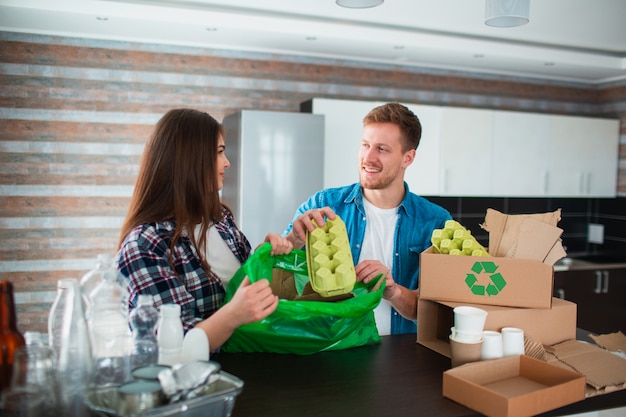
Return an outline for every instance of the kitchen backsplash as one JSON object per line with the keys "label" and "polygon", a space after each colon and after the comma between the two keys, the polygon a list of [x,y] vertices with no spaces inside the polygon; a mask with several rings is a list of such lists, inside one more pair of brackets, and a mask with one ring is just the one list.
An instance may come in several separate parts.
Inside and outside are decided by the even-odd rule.
{"label": "kitchen backsplash", "polygon": [[[470,230],[483,245],[488,244],[488,233],[481,229],[480,225],[484,220],[487,208],[492,208],[507,214],[521,214],[553,211],[562,208],[562,218],[558,226],[564,230],[562,237],[563,243],[569,254],[603,254],[626,259],[626,198],[622,197],[611,199],[559,198],[504,198],[454,197],[428,197],[428,199],[448,209],[454,218]],[[587,230],[589,222],[604,225],[604,244],[589,243]]]}

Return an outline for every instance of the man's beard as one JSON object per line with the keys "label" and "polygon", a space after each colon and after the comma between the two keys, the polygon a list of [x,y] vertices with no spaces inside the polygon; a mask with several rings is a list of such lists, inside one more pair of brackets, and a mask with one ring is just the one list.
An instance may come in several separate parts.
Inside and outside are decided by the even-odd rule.
{"label": "man's beard", "polygon": [[[375,190],[384,189],[388,187],[394,180],[397,175],[397,170],[394,174],[379,175],[375,180],[369,179],[363,180],[363,166],[359,173],[360,184],[362,188],[367,189],[371,189]],[[379,174],[384,172],[382,169]]]}

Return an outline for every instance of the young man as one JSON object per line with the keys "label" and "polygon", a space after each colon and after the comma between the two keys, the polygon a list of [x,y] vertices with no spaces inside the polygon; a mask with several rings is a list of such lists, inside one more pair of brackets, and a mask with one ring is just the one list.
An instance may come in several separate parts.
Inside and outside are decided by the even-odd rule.
{"label": "young man", "polygon": [[430,246],[430,239],[433,229],[442,228],[451,215],[448,211],[410,192],[404,178],[405,169],[413,163],[422,130],[418,117],[400,103],[387,103],[372,110],[365,116],[363,134],[359,156],[359,183],[341,187],[322,190],[312,196],[298,208],[294,219],[283,234],[298,247],[303,247],[307,230],[312,231],[314,227],[312,220],[323,227],[325,217],[332,219],[338,214],[346,224],[358,281],[368,282],[380,274],[384,274],[386,285],[382,302],[375,312],[380,334],[416,333],[417,301],[419,294],[419,254]]}

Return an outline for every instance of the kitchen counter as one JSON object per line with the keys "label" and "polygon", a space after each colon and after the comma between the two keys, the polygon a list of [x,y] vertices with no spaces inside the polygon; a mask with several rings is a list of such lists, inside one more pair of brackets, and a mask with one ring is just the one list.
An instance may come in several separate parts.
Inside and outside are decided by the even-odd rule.
{"label": "kitchen counter", "polygon": [[618,258],[599,255],[594,256],[592,255],[583,255],[579,256],[569,256],[561,260],[554,265],[554,272],[580,270],[615,269],[626,268],[626,257],[622,259]]}
{"label": "kitchen counter", "polygon": [[[417,343],[415,334],[402,335],[384,336],[381,343],[342,351],[326,352],[306,356],[263,353],[219,353],[210,358],[220,363],[224,370],[244,380],[243,392],[237,397],[232,417],[256,416],[341,417],[393,416],[398,417],[420,415],[438,417],[468,417],[481,415],[442,396],[442,373],[449,368],[451,360]],[[546,413],[541,416],[562,416],[626,406],[626,389],[584,400]]]}

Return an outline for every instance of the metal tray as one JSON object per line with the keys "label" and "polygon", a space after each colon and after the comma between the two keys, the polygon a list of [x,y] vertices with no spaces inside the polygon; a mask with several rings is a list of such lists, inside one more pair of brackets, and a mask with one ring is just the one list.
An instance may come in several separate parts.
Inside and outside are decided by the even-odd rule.
{"label": "metal tray", "polygon": [[243,381],[228,373],[221,371],[217,380],[206,385],[198,397],[187,400],[161,406],[135,414],[130,415],[120,414],[120,398],[116,387],[109,387],[88,391],[85,397],[85,403],[95,415],[103,417],[126,417],[135,416],[158,417],[170,416],[199,417],[230,417],[234,406],[236,398],[240,393],[243,387]]}

